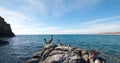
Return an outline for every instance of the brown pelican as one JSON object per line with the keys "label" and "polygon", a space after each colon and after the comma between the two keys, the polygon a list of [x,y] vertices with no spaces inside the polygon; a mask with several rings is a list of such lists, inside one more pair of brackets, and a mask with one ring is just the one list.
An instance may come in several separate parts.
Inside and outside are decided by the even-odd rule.
{"label": "brown pelican", "polygon": [[51,44],[51,43],[53,39],[53,35],[51,35],[51,39],[47,42],[47,40],[45,38],[44,40],[46,44]]}
{"label": "brown pelican", "polygon": [[89,59],[90,63],[106,63],[105,59],[104,59],[100,57],[97,56],[101,53],[97,52],[99,51],[91,50],[89,55]]}
{"label": "brown pelican", "polygon": [[59,39],[58,42],[58,46],[63,46],[63,45]]}

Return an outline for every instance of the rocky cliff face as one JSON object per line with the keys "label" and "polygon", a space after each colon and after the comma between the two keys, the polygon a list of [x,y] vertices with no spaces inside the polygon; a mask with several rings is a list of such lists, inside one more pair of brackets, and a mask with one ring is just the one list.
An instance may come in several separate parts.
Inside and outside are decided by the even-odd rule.
{"label": "rocky cliff face", "polygon": [[15,35],[12,31],[10,25],[11,24],[6,23],[4,19],[4,17],[3,19],[0,15],[0,37],[14,37]]}

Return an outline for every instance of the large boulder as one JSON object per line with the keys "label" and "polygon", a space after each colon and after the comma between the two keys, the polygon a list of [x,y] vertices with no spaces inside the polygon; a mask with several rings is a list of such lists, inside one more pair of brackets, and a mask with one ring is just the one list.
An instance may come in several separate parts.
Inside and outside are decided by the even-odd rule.
{"label": "large boulder", "polygon": [[4,19],[4,17],[3,19],[0,15],[0,37],[14,37],[15,35],[12,31],[10,24],[6,23]]}

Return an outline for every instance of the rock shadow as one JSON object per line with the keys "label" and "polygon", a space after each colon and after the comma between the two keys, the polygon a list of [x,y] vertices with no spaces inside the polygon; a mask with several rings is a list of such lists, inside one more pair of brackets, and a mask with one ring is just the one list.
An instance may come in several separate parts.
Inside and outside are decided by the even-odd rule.
{"label": "rock shadow", "polygon": [[0,46],[4,46],[9,44],[9,42],[4,40],[0,40]]}

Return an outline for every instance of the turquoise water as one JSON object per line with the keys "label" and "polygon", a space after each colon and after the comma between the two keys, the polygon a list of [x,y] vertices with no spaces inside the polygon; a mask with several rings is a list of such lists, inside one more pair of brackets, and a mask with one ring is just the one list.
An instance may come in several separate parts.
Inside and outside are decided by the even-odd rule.
{"label": "turquoise water", "polygon": [[[54,37],[53,44],[57,44],[57,41],[60,40],[61,40],[63,44],[67,46],[69,44],[70,44],[74,47],[76,47],[76,46],[84,49],[89,50],[93,49],[98,50],[101,52],[101,56],[106,59],[107,63],[120,63],[120,35],[54,35]],[[5,38],[5,40],[9,41],[10,44],[4,46],[0,46],[0,63],[21,63],[23,62],[33,54],[33,53],[41,50],[45,44],[43,40],[45,38],[49,39],[51,37],[48,35],[17,35],[16,37],[12,38]]]}

